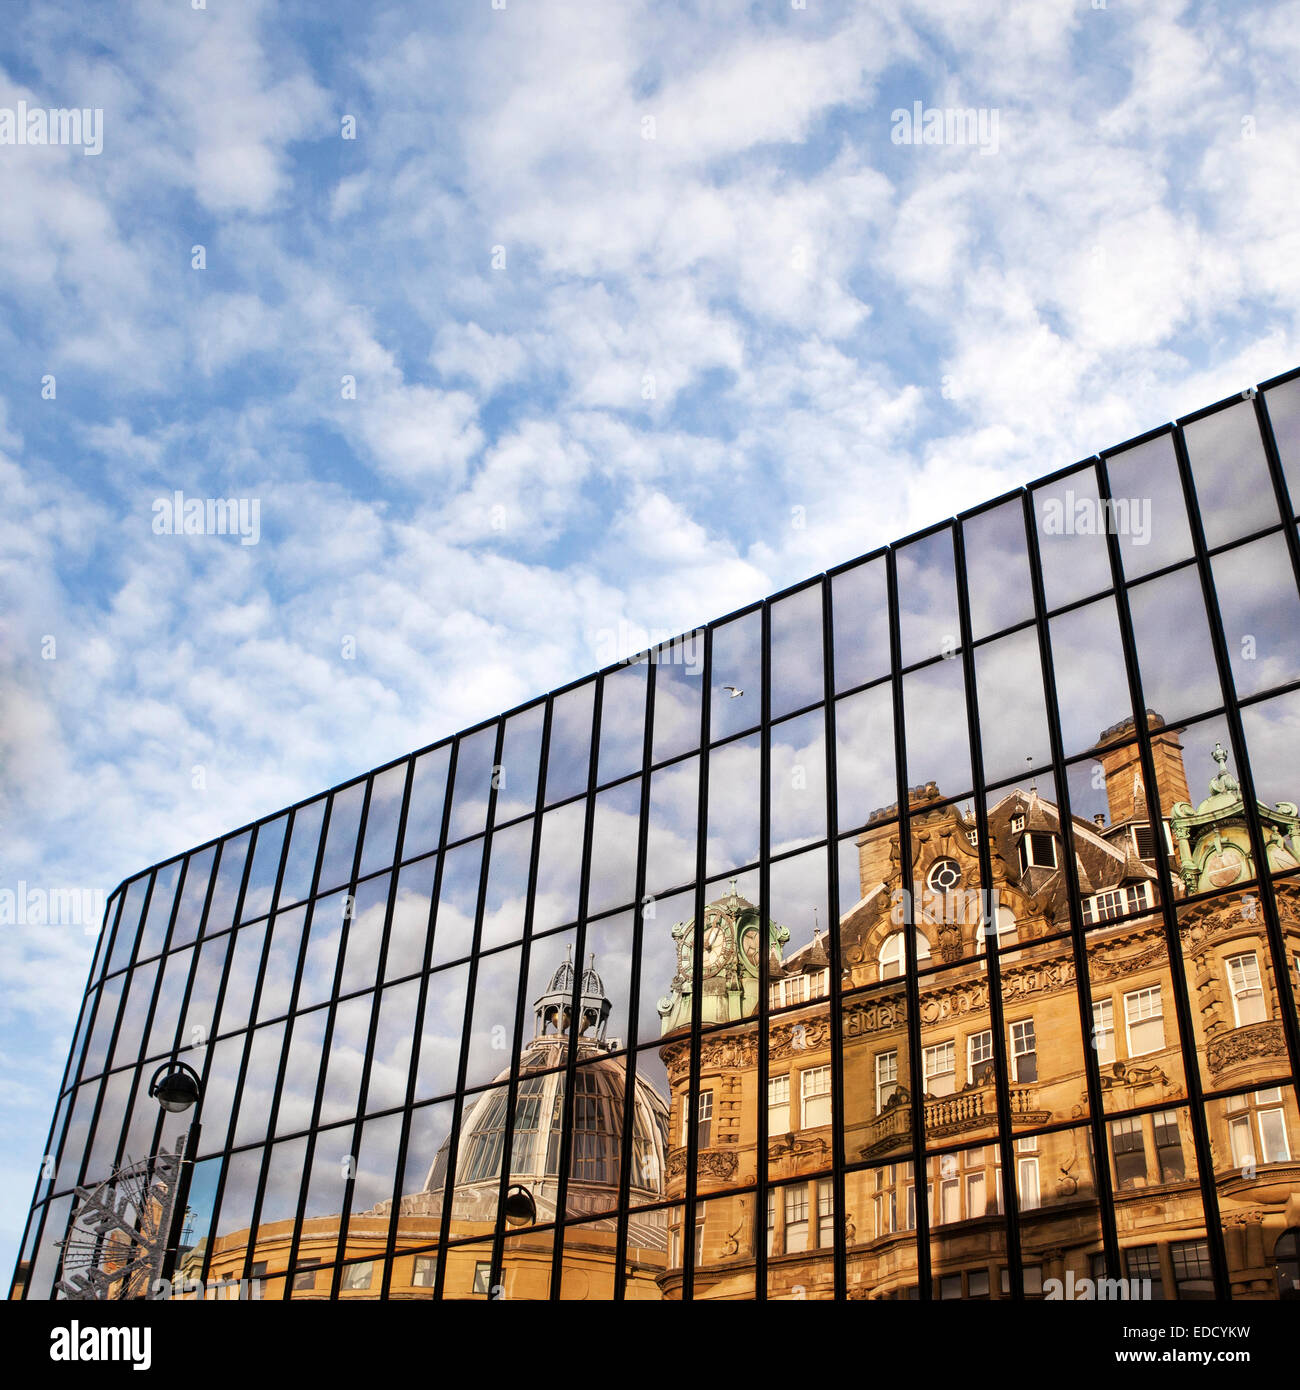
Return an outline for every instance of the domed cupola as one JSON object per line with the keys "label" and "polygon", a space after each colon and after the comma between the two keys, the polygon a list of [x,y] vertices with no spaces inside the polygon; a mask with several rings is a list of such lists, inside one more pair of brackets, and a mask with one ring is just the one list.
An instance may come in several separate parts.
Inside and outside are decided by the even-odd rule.
{"label": "domed cupola", "polygon": [[[545,992],[535,1002],[535,1040],[553,1034],[567,1036],[570,1030],[575,970],[567,947],[566,958],[556,969]],[[601,977],[594,968],[594,953],[591,962],[582,975],[577,1034],[603,1043],[611,1005]]]}

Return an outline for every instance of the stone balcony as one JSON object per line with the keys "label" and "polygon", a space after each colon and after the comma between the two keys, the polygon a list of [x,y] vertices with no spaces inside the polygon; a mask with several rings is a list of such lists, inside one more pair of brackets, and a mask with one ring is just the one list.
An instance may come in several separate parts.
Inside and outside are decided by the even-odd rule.
{"label": "stone balcony", "polygon": [[[927,1138],[937,1140],[959,1135],[968,1131],[995,1130],[998,1122],[996,1092],[992,1084],[977,1084],[947,1096],[924,1098],[924,1122]],[[866,1142],[859,1151],[862,1158],[871,1158],[911,1144],[912,1106],[901,1088],[868,1129]],[[1026,1126],[1049,1123],[1052,1111],[1038,1107],[1037,1086],[1012,1083],[1010,1087],[1010,1110],[1013,1121]]]}
{"label": "stone balcony", "polygon": [[1268,1020],[1220,1032],[1207,1041],[1205,1051],[1206,1062],[1215,1088],[1252,1080],[1252,1074],[1285,1076],[1290,1070],[1282,1024],[1279,1020]]}

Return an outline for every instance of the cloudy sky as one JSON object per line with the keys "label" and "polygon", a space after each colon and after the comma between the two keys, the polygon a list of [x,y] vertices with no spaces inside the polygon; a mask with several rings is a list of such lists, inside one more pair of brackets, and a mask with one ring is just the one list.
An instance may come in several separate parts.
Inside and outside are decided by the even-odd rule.
{"label": "cloudy sky", "polygon": [[[0,46],[0,112],[66,106],[102,111],[102,148],[0,143],[0,887],[106,891],[140,868],[691,626],[1299,363],[1300,5],[1111,0],[616,3],[474,0],[434,7],[289,0],[122,0],[104,5],[8,0]],[[0,1264],[10,1269],[94,941],[81,927],[0,926]],[[232,536],[156,534],[154,503],[177,493],[257,502],[256,545]],[[915,107],[981,110],[976,143],[897,144],[893,112]]]}

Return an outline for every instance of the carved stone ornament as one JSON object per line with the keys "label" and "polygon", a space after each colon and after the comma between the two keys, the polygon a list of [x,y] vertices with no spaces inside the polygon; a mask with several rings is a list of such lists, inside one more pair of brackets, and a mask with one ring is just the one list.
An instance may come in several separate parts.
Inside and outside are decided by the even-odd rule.
{"label": "carved stone ornament", "polygon": [[[704,1150],[697,1154],[697,1172],[701,1175],[707,1175],[721,1180],[733,1176],[738,1164],[738,1158],[735,1152],[719,1150]],[[682,1178],[686,1172],[687,1151],[684,1147],[671,1150],[667,1160],[667,1171],[670,1178]]]}
{"label": "carved stone ornament", "polygon": [[1258,1059],[1283,1058],[1287,1055],[1281,1021],[1267,1021],[1232,1030],[1213,1039],[1207,1044],[1206,1053],[1207,1064],[1213,1076],[1237,1064]]}

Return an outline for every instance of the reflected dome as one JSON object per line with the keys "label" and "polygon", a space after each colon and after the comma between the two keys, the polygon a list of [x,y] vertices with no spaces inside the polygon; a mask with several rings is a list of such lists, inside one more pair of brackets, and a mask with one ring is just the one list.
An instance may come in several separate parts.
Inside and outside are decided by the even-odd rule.
{"label": "reflected dome", "polygon": [[[569,1214],[607,1211],[617,1205],[627,1084],[627,1054],[612,1055],[622,1044],[605,1036],[611,1006],[593,959],[582,973],[579,1003],[567,1205]],[[509,1179],[528,1187],[536,1202],[539,1223],[554,1219],[560,1159],[575,968],[567,957],[556,969],[545,992],[534,1003],[535,1033],[520,1059],[514,1114]],[[467,1102],[456,1161],[453,1217],[469,1221],[494,1219],[498,1199],[509,1104],[509,1068],[504,1068],[489,1088]],[[633,1089],[630,1193],[633,1203],[650,1202],[664,1193],[668,1105],[647,1079],[638,1075]],[[449,1138],[439,1150],[421,1194],[432,1208],[440,1208],[451,1147]]]}

